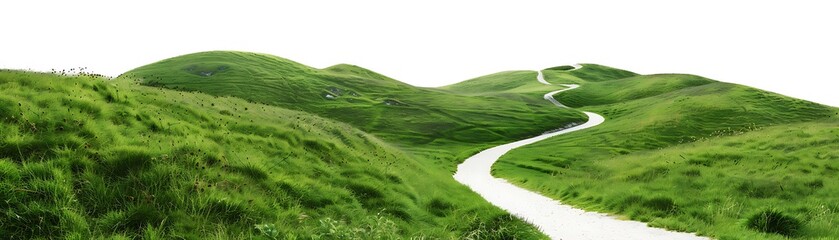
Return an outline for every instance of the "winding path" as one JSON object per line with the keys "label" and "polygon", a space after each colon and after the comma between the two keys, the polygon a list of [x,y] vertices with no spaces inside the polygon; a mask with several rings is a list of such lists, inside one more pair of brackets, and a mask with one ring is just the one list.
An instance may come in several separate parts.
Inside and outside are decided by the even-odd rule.
{"label": "winding path", "polygon": [[[467,186],[491,203],[532,224],[552,239],[595,239],[599,240],[612,239],[626,240],[631,239],[709,239],[689,233],[676,232],[650,227],[642,222],[623,220],[601,213],[589,212],[566,205],[550,198],[514,185],[503,179],[493,177],[490,173],[491,167],[499,158],[510,150],[555,136],[596,126],[605,121],[602,116],[589,112],[582,112],[588,116],[589,120],[583,124],[569,128],[506,144],[487,149],[472,156],[459,165],[454,177],[458,181]],[[553,95],[563,91],[571,90],[580,86],[571,84],[562,84],[568,88],[551,92],[544,95],[545,99],[560,107],[567,108],[555,99]],[[540,70],[536,79],[542,84],[552,85],[543,79],[545,78]],[[574,70],[579,69],[581,65],[574,65]]]}

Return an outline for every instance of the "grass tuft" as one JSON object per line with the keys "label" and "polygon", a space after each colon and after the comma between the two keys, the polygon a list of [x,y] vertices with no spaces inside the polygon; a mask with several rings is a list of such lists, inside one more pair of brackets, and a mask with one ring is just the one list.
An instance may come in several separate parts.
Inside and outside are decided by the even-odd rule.
{"label": "grass tuft", "polygon": [[455,206],[447,201],[441,198],[433,198],[427,205],[428,208],[430,212],[438,216],[444,216],[448,214],[453,210]]}
{"label": "grass tuft", "polygon": [[667,197],[654,197],[644,201],[643,206],[650,209],[658,212],[664,215],[670,215],[678,212],[679,210],[678,206],[671,198]]}
{"label": "grass tuft", "polygon": [[754,230],[767,233],[773,233],[783,235],[789,237],[795,237],[803,227],[803,223],[799,220],[780,211],[772,209],[768,209],[754,214],[747,219],[747,227]]}
{"label": "grass tuft", "polygon": [[268,178],[268,173],[262,166],[251,163],[246,163],[239,165],[233,165],[229,166],[230,171],[242,174],[254,180],[264,180]]}
{"label": "grass tuft", "polygon": [[130,174],[143,170],[151,166],[153,162],[152,159],[152,153],[145,149],[137,147],[126,147],[124,148],[118,148],[113,150],[109,153],[104,161],[106,170],[111,178],[116,178],[125,177]]}

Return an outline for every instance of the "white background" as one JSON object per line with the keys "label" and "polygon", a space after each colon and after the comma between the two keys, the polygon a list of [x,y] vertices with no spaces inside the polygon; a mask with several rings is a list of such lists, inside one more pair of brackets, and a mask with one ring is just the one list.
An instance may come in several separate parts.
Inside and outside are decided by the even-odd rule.
{"label": "white background", "polygon": [[206,50],[240,50],[272,54],[320,68],[339,63],[355,64],[418,86],[440,86],[499,71],[533,69],[576,63],[596,63],[643,73],[691,73],[723,81],[748,85],[838,107],[839,99],[834,93],[838,85],[836,71],[839,55],[839,9],[829,1],[460,1],[311,1],[228,1],[3,1],[0,8],[0,68],[44,70],[85,66],[95,72],[114,76],[136,67],[173,56]]}

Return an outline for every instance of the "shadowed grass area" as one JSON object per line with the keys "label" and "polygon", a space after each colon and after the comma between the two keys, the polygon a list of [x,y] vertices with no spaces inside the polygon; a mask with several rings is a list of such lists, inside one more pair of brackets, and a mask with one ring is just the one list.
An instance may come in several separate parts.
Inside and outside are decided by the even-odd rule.
{"label": "shadowed grass area", "polygon": [[763,232],[770,233],[775,233],[790,237],[794,237],[800,230],[802,226],[801,221],[794,218],[795,217],[788,216],[781,212],[773,210],[766,210],[752,215],[747,221],[747,226],[752,229]]}
{"label": "shadowed grass area", "polygon": [[[502,157],[493,169],[493,174],[570,204],[592,210],[615,213],[659,227],[693,232],[721,239],[782,239],[790,236],[804,238],[835,238],[839,233],[833,226],[839,218],[839,201],[834,197],[839,191],[834,181],[839,157],[833,149],[839,147],[839,122],[837,109],[744,86],[718,82],[692,75],[671,74],[632,76],[609,80],[601,77],[618,71],[605,71],[587,66],[571,72],[545,71],[546,80],[557,83],[579,83],[581,88],[559,94],[558,99],[565,104],[603,115],[607,120],[597,127],[560,136],[514,150]],[[588,69],[595,78],[588,82],[587,75],[570,75]],[[775,210],[770,216],[758,221],[768,206]]]}
{"label": "shadowed grass area", "polygon": [[[214,239],[324,239],[463,238],[467,236],[492,239],[515,237],[520,239],[543,238],[535,229],[514,218],[497,220],[503,213],[455,182],[446,171],[432,168],[402,150],[352,126],[303,112],[249,102],[242,99],[176,91],[144,86],[130,79],[109,80],[82,76],[65,76],[0,69],[0,200],[0,237],[14,239],[60,238],[85,239],[101,238]],[[187,73],[202,75],[221,75],[232,70],[219,66],[197,65]]]}

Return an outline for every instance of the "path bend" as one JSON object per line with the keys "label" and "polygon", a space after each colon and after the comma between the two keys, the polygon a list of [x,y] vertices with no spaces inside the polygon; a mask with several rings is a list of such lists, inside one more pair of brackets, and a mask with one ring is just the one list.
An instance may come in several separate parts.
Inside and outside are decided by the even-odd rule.
{"label": "path bend", "polygon": [[[552,239],[595,239],[599,240],[614,239],[628,240],[635,239],[643,240],[656,239],[680,240],[695,239],[709,239],[691,233],[675,232],[657,228],[653,228],[642,222],[618,219],[603,213],[589,212],[570,206],[540,194],[514,185],[503,179],[493,177],[490,173],[491,167],[499,158],[510,150],[555,136],[596,126],[605,121],[603,117],[595,113],[589,112],[582,112],[588,116],[588,121],[580,125],[522,140],[493,147],[482,151],[468,158],[462,163],[458,167],[454,177],[457,181],[467,186],[491,203],[535,226]],[[560,107],[568,108],[552,97],[557,93],[574,89],[580,86],[575,84],[562,84],[568,88],[550,92],[544,95],[545,99]],[[537,81],[544,84],[551,85],[544,78],[542,72],[538,70]],[[579,69],[580,65],[575,65],[575,70]]]}

